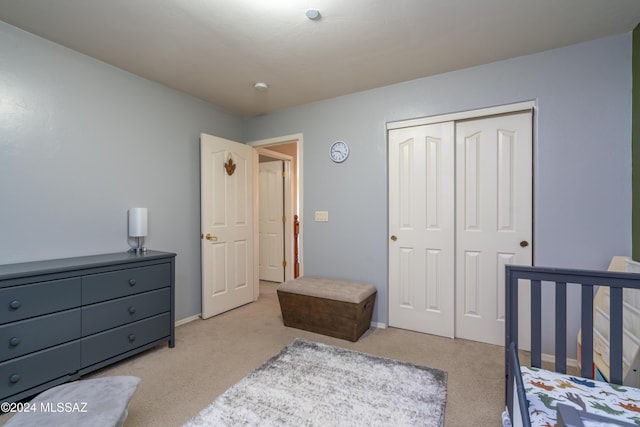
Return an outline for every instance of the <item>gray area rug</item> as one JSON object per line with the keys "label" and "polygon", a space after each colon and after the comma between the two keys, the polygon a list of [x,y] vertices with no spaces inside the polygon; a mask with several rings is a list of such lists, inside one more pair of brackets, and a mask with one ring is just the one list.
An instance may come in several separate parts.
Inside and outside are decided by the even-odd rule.
{"label": "gray area rug", "polygon": [[307,426],[405,426],[413,425],[441,427],[444,421],[447,373],[444,371],[335,347],[323,344],[296,339],[279,353],[229,389],[187,423],[184,427],[209,426],[263,426],[274,425]]}

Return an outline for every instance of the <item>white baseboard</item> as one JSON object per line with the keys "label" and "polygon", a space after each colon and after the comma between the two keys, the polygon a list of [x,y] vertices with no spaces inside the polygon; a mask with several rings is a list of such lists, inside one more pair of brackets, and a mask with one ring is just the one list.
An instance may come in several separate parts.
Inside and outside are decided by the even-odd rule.
{"label": "white baseboard", "polygon": [[387,327],[388,326],[384,323],[376,322],[371,322],[371,327],[382,329],[386,329]]}
{"label": "white baseboard", "polygon": [[176,327],[190,322],[201,318],[201,316],[202,315],[198,314],[182,319],[181,319],[175,322],[175,325]]}
{"label": "white baseboard", "polygon": [[[540,359],[544,362],[549,362],[554,364],[555,366],[555,355],[547,354],[542,354]],[[577,359],[567,359],[566,362],[567,366],[572,367],[578,367]]]}

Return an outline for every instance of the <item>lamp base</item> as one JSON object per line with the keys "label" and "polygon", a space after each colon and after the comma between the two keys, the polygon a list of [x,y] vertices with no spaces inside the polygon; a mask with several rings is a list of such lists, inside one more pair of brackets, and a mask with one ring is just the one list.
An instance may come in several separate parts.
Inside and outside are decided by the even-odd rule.
{"label": "lamp base", "polygon": [[138,255],[143,254],[147,252],[147,248],[145,247],[141,247],[137,248],[131,248],[127,251],[130,253],[134,253]]}

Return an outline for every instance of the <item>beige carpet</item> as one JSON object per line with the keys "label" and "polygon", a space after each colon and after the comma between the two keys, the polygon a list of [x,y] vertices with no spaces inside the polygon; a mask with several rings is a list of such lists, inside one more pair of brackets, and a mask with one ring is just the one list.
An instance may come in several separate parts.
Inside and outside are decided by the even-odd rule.
{"label": "beige carpet", "polygon": [[[445,371],[297,338],[277,355],[235,384],[183,427],[238,426],[344,426],[348,427],[403,426],[443,427],[446,402],[446,381],[447,375]],[[113,377],[95,379],[94,381],[108,380]]]}
{"label": "beige carpet", "polygon": [[[356,343],[324,336],[283,326],[274,283],[262,282],[260,299],[256,302],[207,320],[197,320],[176,328],[176,348],[170,349],[164,345],[95,373],[91,376],[134,375],[143,379],[131,402],[125,427],[146,426],[180,426],[208,405],[219,395],[275,354],[297,337],[444,370],[448,373],[445,426],[455,427],[500,425],[504,394],[504,355],[503,348],[459,339],[453,340],[393,328],[371,329]],[[7,414],[0,417],[0,423],[6,422]]]}

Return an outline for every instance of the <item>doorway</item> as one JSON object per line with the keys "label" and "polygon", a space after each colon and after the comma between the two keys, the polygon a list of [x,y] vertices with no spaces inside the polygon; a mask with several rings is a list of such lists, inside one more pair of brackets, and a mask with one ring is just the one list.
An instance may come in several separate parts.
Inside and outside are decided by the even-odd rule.
{"label": "doorway", "polygon": [[389,324],[393,326],[442,336],[462,338],[499,345],[504,343],[504,264],[532,265],[533,222],[532,199],[532,106],[527,104],[499,110],[479,111],[460,117],[441,117],[425,123],[413,121],[389,128]]}
{"label": "doorway", "polygon": [[[259,251],[260,267],[264,271],[263,265],[271,265],[270,271],[275,273],[277,264],[283,266],[283,278],[271,276],[260,279],[278,282],[290,280],[303,274],[303,249],[302,245],[303,227],[302,219],[299,213],[302,209],[302,133],[280,137],[250,142],[246,144],[253,146],[259,154],[260,164],[276,161],[282,161],[284,169],[283,186],[283,200],[282,229],[284,238],[283,245],[284,257],[280,256],[281,252],[279,248],[273,245],[267,245],[266,239],[262,238]],[[278,227],[272,220],[270,225],[260,225],[259,232],[263,237],[270,233],[273,240],[273,227]],[[276,174],[270,173],[271,185],[276,185]],[[258,202],[264,208],[263,201]],[[272,207],[280,203],[275,201]],[[271,231],[265,228],[271,226]]]}
{"label": "doorway", "polygon": [[281,283],[287,279],[287,265],[292,262],[291,258],[287,259],[287,242],[291,242],[293,229],[287,220],[287,212],[292,211],[291,200],[291,181],[290,177],[291,161],[287,159],[280,159],[278,155],[271,155],[271,150],[259,149],[259,176],[258,180],[259,188],[259,220],[258,224],[259,236],[259,280]]}

